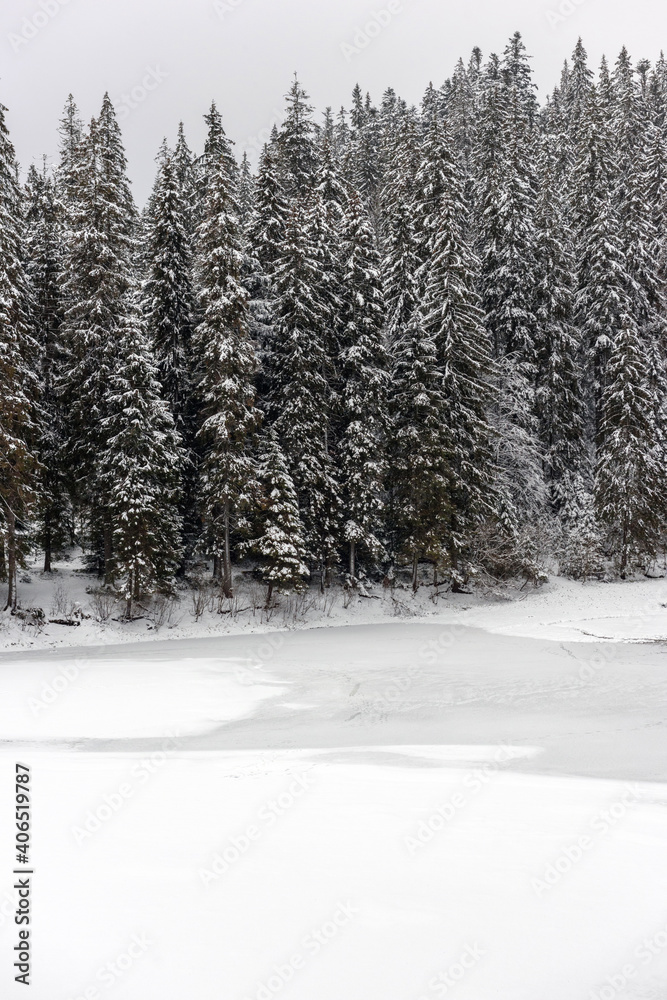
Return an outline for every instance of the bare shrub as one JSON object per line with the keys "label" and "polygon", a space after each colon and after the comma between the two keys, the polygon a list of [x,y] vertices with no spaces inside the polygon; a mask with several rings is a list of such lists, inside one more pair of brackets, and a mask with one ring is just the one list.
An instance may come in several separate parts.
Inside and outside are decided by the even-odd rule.
{"label": "bare shrub", "polygon": [[191,612],[196,621],[199,621],[206,612],[214,610],[216,603],[216,592],[212,582],[198,576],[193,578],[192,582],[191,599],[192,605]]}
{"label": "bare shrub", "polygon": [[62,580],[58,580],[55,585],[50,610],[51,616],[65,618],[71,617],[76,608],[76,604],[72,602],[69,590]]}
{"label": "bare shrub", "polygon": [[117,596],[114,591],[101,587],[89,590],[90,600],[90,605],[95,619],[100,622],[107,622],[111,617],[117,604]]}
{"label": "bare shrub", "polygon": [[166,626],[170,629],[179,623],[174,621],[174,616],[177,604],[179,603],[177,598],[164,594],[156,594],[152,597],[148,611],[148,615],[156,630]]}

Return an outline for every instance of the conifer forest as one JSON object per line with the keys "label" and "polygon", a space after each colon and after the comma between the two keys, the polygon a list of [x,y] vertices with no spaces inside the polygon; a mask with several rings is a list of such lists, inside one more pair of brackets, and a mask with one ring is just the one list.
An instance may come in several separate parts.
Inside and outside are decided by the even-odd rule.
{"label": "conifer forest", "polygon": [[45,572],[60,551],[79,544],[102,586],[132,604],[152,594],[167,594],[202,567],[229,598],[240,566],[266,583],[268,596],[309,587],[363,588],[365,581],[440,582],[459,592],[479,578],[538,582],[553,570],[576,579],[624,579],[651,572],[667,541],[667,61],[634,60],[627,51],[593,68],[580,41],[550,95],[538,100],[529,56],[518,32],[496,56],[476,49],[411,107],[391,88],[376,99],[355,88],[349,108],[316,110],[296,75],[286,95],[285,115],[256,163],[236,156],[219,105],[209,106],[204,150],[192,151],[182,124],[157,150],[155,184],[145,207],[134,202],[119,123],[108,94],[96,118],[85,124],[71,96],[61,117],[59,159],[18,167],[4,109],[0,106],[0,573],[7,608],[17,604],[16,575],[27,553],[42,552]]}

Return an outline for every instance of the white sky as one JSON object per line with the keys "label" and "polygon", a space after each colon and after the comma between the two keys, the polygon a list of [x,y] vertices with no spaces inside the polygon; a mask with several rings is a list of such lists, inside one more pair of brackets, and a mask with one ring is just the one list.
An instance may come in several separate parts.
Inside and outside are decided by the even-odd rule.
{"label": "white sky", "polygon": [[[531,54],[541,99],[558,80],[562,64],[581,34],[595,68],[604,52],[613,60],[625,42],[634,58],[656,58],[663,45],[667,50],[667,5],[664,0],[395,0],[219,0],[180,0],[16,0],[4,0],[0,6],[0,101],[9,107],[8,124],[23,167],[45,152],[52,157],[57,151],[57,125],[67,94],[72,91],[85,119],[97,113],[105,89],[120,106],[123,94],[133,91],[140,99],[120,112],[135,194],[142,204],[152,183],[155,153],[164,134],[173,141],[179,119],[184,119],[190,146],[199,151],[205,134],[202,116],[214,97],[238,150],[258,148],[272,122],[278,119],[292,74],[296,70],[317,108],[345,105],[356,81],[378,101],[388,85],[411,102],[417,102],[431,79],[437,86],[450,74],[459,54],[466,59],[475,44],[486,54],[503,49],[510,34],[520,29]],[[379,15],[385,26],[372,28],[365,48],[342,50],[364,41],[356,31],[391,6],[394,15]],[[151,91],[141,83],[152,69]]]}

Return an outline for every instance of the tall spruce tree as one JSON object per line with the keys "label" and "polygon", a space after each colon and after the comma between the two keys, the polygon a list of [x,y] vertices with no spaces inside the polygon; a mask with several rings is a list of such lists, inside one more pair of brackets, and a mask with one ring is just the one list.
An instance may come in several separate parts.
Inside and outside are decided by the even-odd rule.
{"label": "tall spruce tree", "polygon": [[538,230],[536,308],[538,323],[538,378],[536,400],[545,459],[545,473],[550,486],[552,504],[558,511],[568,498],[562,494],[575,475],[586,476],[589,470],[585,469],[585,412],[581,366],[581,346],[574,322],[575,260],[571,251],[572,235],[568,225],[562,190],[558,182],[558,158],[557,137],[547,135],[543,138],[540,161],[540,188],[536,216]]}
{"label": "tall spruce tree", "polygon": [[117,367],[119,344],[133,305],[136,283],[134,271],[136,214],[126,174],[126,161],[117,119],[109,97],[105,95],[100,116],[92,121],[87,135],[78,148],[76,199],[70,213],[70,223],[63,265],[65,308],[63,339],[68,356],[63,382],[64,400],[68,416],[68,447],[73,469],[72,484],[77,504],[87,523],[87,545],[98,571],[104,571],[107,583],[113,581],[113,529],[108,494],[98,479],[98,457],[105,450],[108,386]]}
{"label": "tall spruce tree", "polygon": [[622,579],[637,568],[646,569],[655,556],[658,542],[665,525],[665,504],[667,497],[663,465],[660,460],[656,432],[652,418],[654,412],[643,345],[631,313],[626,312],[622,317],[610,354],[606,380],[601,400],[601,415],[598,441],[595,494],[598,517],[608,530],[608,549],[615,559]]}
{"label": "tall spruce tree", "polygon": [[356,582],[358,552],[363,548],[374,558],[383,551],[380,540],[383,503],[383,486],[385,474],[384,441],[386,426],[386,394],[387,362],[383,334],[385,308],[380,271],[380,257],[376,248],[371,225],[359,194],[355,192],[350,197],[342,228],[341,248],[342,288],[340,372],[342,382],[341,403],[341,433],[338,449],[343,517],[343,537],[348,547],[349,578],[352,585]]}
{"label": "tall spruce tree", "polygon": [[249,501],[255,472],[252,454],[253,439],[260,421],[254,382],[257,362],[248,327],[248,298],[241,282],[243,258],[235,189],[227,166],[230,151],[220,156],[216,170],[209,164],[211,171],[203,218],[198,231],[197,279],[202,320],[195,331],[195,348],[198,359],[197,380],[201,406],[201,424],[198,432],[201,474],[201,510],[204,523],[204,544],[214,559],[214,575],[220,579],[224,596],[232,596],[232,548],[234,531],[243,527],[244,508]]}
{"label": "tall spruce tree", "polygon": [[181,556],[181,517],[179,512],[180,474],[183,458],[180,439],[167,404],[162,400],[156,372],[138,310],[128,312],[125,326],[117,341],[118,363],[110,378],[102,427],[105,443],[98,460],[101,485],[108,500],[113,552],[113,577],[126,601],[126,616],[131,619],[133,603],[156,590],[168,593]]}
{"label": "tall spruce tree", "polygon": [[296,76],[286,97],[286,112],[278,139],[285,188],[289,197],[304,197],[312,190],[315,180],[317,156],[312,106],[308,103],[309,97]]}
{"label": "tall spruce tree", "polygon": [[36,350],[30,327],[31,295],[24,265],[25,255],[21,192],[18,185],[16,160],[5,119],[6,108],[0,104],[0,270],[0,521],[4,541],[2,565],[8,584],[5,608],[14,608],[17,602],[16,577],[21,535],[26,533],[36,500],[35,475],[37,462],[34,448],[35,434],[35,402],[38,388],[34,372]]}
{"label": "tall spruce tree", "polygon": [[476,289],[478,263],[465,237],[465,206],[461,166],[454,153],[450,130],[444,126],[442,161],[444,182],[423,307],[425,331],[434,342],[443,378],[443,390],[448,403],[445,421],[447,438],[450,512],[448,520],[446,542],[447,568],[454,586],[458,586],[465,580],[468,570],[468,555],[473,533],[481,522],[492,515],[493,480],[490,464],[490,430],[487,413],[491,400],[490,380],[491,352]]}
{"label": "tall spruce tree", "polygon": [[296,488],[309,561],[319,570],[322,588],[335,561],[339,538],[340,498],[332,451],[334,443],[331,432],[332,405],[330,363],[327,347],[330,321],[329,303],[321,294],[318,250],[313,240],[309,208],[304,203],[295,203],[290,212],[280,258],[275,271],[276,308],[276,328],[268,361],[270,381],[270,412]]}
{"label": "tall spruce tree", "polygon": [[[268,349],[273,319],[272,306],[274,296],[273,287],[273,274],[280,255],[285,232],[288,212],[288,202],[282,184],[276,152],[272,145],[266,144],[263,149],[254,191],[253,205],[246,229],[246,272],[245,283],[249,296],[251,332],[259,353],[260,362]],[[260,372],[260,387],[264,389],[263,376]]]}
{"label": "tall spruce tree", "polygon": [[300,519],[297,493],[276,434],[271,427],[262,436],[257,468],[259,520],[261,535],[248,544],[248,549],[258,558],[261,577],[268,587],[266,607],[270,606],[274,590],[283,591],[303,589],[308,573],[303,527]]}
{"label": "tall spruce tree", "polygon": [[160,164],[154,195],[152,218],[147,235],[146,254],[148,269],[142,292],[148,334],[154,352],[163,395],[170,406],[180,433],[187,440],[191,439],[189,406],[192,372],[191,342],[194,308],[192,282],[192,249],[186,226],[186,208],[173,156],[168,153]]}
{"label": "tall spruce tree", "polygon": [[389,532],[394,553],[411,564],[413,590],[418,588],[418,568],[421,560],[430,560],[437,567],[448,561],[446,557],[452,511],[450,480],[450,442],[447,430],[448,403],[441,366],[434,337],[426,332],[421,314],[418,309],[393,344],[389,405],[390,421],[388,454],[389,458]]}
{"label": "tall spruce tree", "polygon": [[62,320],[63,305],[60,287],[63,247],[63,213],[57,197],[55,181],[44,163],[40,171],[31,165],[26,184],[26,267],[33,294],[33,332],[39,350],[38,369],[40,392],[37,426],[37,447],[40,463],[37,541],[44,549],[44,572],[51,572],[53,550],[65,547],[72,538],[72,512],[65,471],[68,461],[65,451],[65,420],[59,390],[62,379],[65,356],[62,349],[60,328]]}

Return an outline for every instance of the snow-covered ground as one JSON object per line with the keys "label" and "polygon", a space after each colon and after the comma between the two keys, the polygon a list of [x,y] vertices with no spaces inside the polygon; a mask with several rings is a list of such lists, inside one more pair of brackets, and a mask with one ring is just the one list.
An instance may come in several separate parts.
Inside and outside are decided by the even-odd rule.
{"label": "snow-covered ground", "polygon": [[[121,605],[115,607],[103,622],[91,591],[100,586],[97,578],[82,571],[82,557],[78,549],[71,560],[54,564],[55,573],[42,575],[37,562],[32,563],[19,584],[20,605],[24,609],[43,609],[45,626],[38,628],[6,612],[0,612],[0,649],[51,649],[70,646],[103,646],[159,639],[181,639],[220,635],[405,620],[455,622],[509,635],[582,641],[667,639],[667,578],[622,583],[578,582],[556,577],[544,586],[477,588],[473,594],[451,594],[443,587],[436,596],[432,587],[423,586],[416,595],[402,587],[390,590],[376,584],[362,596],[347,597],[340,589],[334,589],[322,599],[314,590],[304,597],[282,597],[268,614],[264,608],[265,588],[239,575],[237,600],[195,614],[193,592],[185,587],[161,618],[149,610],[132,622],[123,621]],[[75,627],[56,623],[67,620],[78,622]]]}
{"label": "snow-covered ground", "polygon": [[[387,595],[303,616],[303,628],[271,632],[271,622],[207,617],[151,632],[145,622],[63,627],[62,649],[40,648],[57,642],[57,625],[35,637],[8,626],[6,652],[0,655],[0,975],[2,1000],[26,995],[13,980],[13,774],[16,760],[31,765],[33,778],[33,1000],[371,1000],[565,1000],[667,998],[667,645],[667,581],[585,586],[558,579],[543,589],[505,599],[462,596],[432,602],[426,592],[397,609]],[[35,576],[35,593],[54,584]]]}

